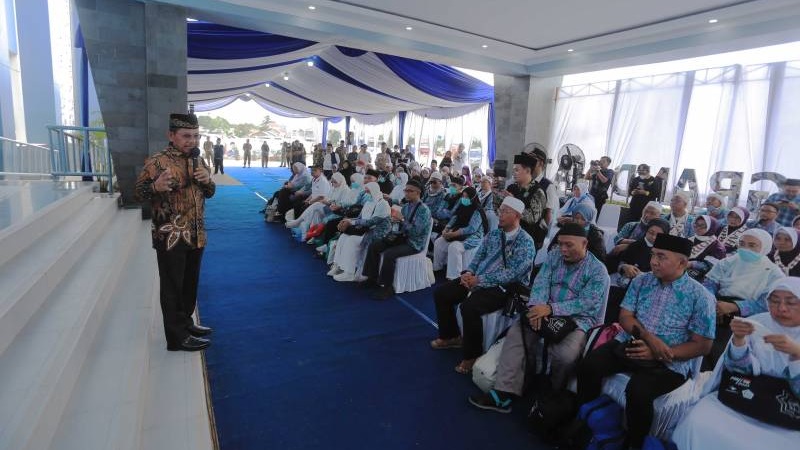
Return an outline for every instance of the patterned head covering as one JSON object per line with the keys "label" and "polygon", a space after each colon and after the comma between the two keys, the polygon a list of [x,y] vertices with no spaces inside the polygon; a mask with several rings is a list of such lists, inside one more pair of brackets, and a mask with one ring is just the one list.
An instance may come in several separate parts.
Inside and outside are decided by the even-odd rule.
{"label": "patterned head covering", "polygon": [[170,114],[169,124],[169,128],[172,130],[183,128],[188,129],[198,129],[199,127],[198,118],[193,114]]}

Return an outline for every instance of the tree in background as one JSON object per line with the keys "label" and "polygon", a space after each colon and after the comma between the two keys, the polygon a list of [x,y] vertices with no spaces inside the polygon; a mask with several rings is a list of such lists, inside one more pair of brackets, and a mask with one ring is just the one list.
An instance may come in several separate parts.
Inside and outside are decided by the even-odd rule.
{"label": "tree in background", "polygon": [[199,125],[207,130],[211,133],[229,135],[232,129],[232,125],[225,119],[221,117],[213,116],[199,116],[198,121]]}
{"label": "tree in background", "polygon": [[335,129],[329,129],[328,132],[327,142],[333,143],[334,147],[335,147],[340,143],[338,142],[342,139],[342,135],[340,131]]}

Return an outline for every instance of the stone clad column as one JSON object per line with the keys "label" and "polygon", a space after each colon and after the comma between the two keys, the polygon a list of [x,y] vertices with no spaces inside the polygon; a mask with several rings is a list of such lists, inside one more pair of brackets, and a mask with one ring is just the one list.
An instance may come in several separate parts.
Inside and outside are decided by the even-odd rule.
{"label": "stone clad column", "polygon": [[136,178],[147,156],[160,150],[166,145],[168,117],[171,112],[179,112],[187,110],[187,34],[185,8],[175,6],[126,0],[75,0],[100,108],[108,135],[108,144],[114,159],[114,165],[123,205],[129,207],[136,206],[133,190]]}

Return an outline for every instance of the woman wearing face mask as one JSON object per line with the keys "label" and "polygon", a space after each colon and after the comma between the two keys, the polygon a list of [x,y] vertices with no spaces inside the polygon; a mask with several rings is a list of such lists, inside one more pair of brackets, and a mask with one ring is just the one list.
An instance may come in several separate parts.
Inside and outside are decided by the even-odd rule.
{"label": "woman wearing face mask", "polygon": [[800,243],[797,230],[791,227],[781,227],[775,232],[774,243],[775,250],[769,253],[768,257],[773,262],[782,270],[785,275],[795,277],[800,277]]}
{"label": "woman wearing face mask", "polygon": [[728,209],[724,208],[725,198],[717,193],[710,193],[706,199],[706,206],[707,214],[716,219],[720,227],[724,227],[727,223]]}
{"label": "woman wearing face mask", "polygon": [[368,244],[377,239],[381,239],[390,231],[390,205],[383,197],[378,183],[372,182],[365,186],[368,197],[358,218],[354,219],[344,219],[339,223],[338,228],[341,233],[337,243],[331,269],[327,274],[333,276],[336,281],[356,281],[357,275],[361,270],[365,256],[366,247],[364,243]]}
{"label": "woman wearing face mask", "polygon": [[661,217],[662,209],[660,203],[653,201],[646,204],[642,212],[640,220],[626,223],[613,239],[615,246],[610,254],[619,254],[630,244],[640,239],[645,234],[647,224],[654,219]]}
{"label": "woman wearing face mask", "polygon": [[325,200],[311,204],[297,219],[286,222],[285,226],[288,228],[301,227],[301,231],[306,232],[306,227],[309,229],[321,223],[322,219],[331,212],[330,205],[340,203],[350,195],[350,190],[346,183],[343,175],[337,172],[333,174],[331,181],[332,192]]}
{"label": "woman wearing face mask", "polygon": [[779,267],[769,260],[766,256],[772,248],[773,239],[766,231],[759,229],[748,229],[741,235],[738,252],[716,263],[706,276],[702,283],[717,299],[716,307],[717,315],[717,332],[711,353],[704,359],[703,370],[713,368],[721,354],[730,336],[730,329],[728,325],[733,316],[747,317],[767,310],[763,297],[774,283],[785,276]]}
{"label": "woman wearing face mask", "polygon": [[447,265],[446,279],[452,280],[460,277],[462,272],[470,263],[489,228],[487,218],[481,206],[476,190],[469,186],[462,192],[458,206],[441,235],[434,243],[434,250],[433,267],[434,271],[442,270]]}
{"label": "woman wearing face mask", "polygon": [[484,176],[481,180],[478,193],[480,203],[486,215],[490,231],[498,228],[499,218],[495,210],[494,201],[493,188],[492,190],[493,182],[492,177]]}
{"label": "woman wearing face mask", "polygon": [[452,215],[457,207],[458,207],[458,203],[461,197],[461,193],[465,182],[463,178],[459,176],[454,176],[449,179],[451,180],[447,189],[447,196],[444,198],[447,203],[447,207],[450,212],[450,215]]}
{"label": "woman wearing face mask", "polygon": [[721,260],[725,258],[726,254],[724,246],[720,243],[715,234],[717,227],[717,223],[715,219],[707,214],[696,218],[692,225],[693,226],[692,249],[689,262],[688,273],[691,277],[701,282],[706,273],[711,270],[712,265],[711,261],[705,261],[709,257],[715,260]]}
{"label": "woman wearing face mask", "polygon": [[726,250],[727,255],[734,254],[738,248],[739,240],[743,234],[748,229],[746,223],[749,217],[749,213],[746,209],[739,207],[734,207],[727,213],[727,223],[717,231],[718,240],[722,243]]}
{"label": "woman wearing face mask", "polygon": [[397,172],[397,179],[394,187],[389,197],[392,204],[401,204],[405,197],[404,190],[408,181],[408,175],[404,172]]}

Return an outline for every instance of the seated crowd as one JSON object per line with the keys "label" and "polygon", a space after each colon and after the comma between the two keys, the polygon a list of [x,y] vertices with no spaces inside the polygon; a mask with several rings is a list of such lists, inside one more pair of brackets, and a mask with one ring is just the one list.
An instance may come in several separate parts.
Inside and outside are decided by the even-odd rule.
{"label": "seated crowd", "polygon": [[[485,352],[484,320],[492,313],[517,317],[507,329],[497,359],[493,389],[467,398],[477,408],[505,413],[531,387],[530,376],[540,365],[552,390],[576,390],[577,405],[590,403],[602,394],[604,378],[621,372],[629,375],[625,391],[626,446],[641,449],[654,424],[654,401],[688,383],[704,381],[702,399],[673,420],[678,427],[672,437],[681,449],[709,448],[724,440],[728,448],[752,448],[750,434],[762,436],[769,448],[786,448],[800,436],[800,303],[800,180],[787,180],[782,192],[771,196],[759,208],[756,220],[742,207],[726,208],[726,198],[709,194],[703,210],[695,214],[688,194],[678,190],[670,200],[668,214],[652,194],[659,186],[646,165],[640,165],[630,190],[637,220],[622,225],[607,253],[604,233],[594,222],[607,199],[613,173],[607,156],[593,164],[585,180],[575,184],[570,197],[561,203],[554,184],[543,176],[547,155],[539,150],[514,156],[513,176],[509,180],[464,164],[463,148],[426,168],[414,161],[411,152],[383,145],[373,165],[365,146],[342,157],[331,146],[318,148],[310,174],[301,162],[292,164],[292,177],[274,195],[267,208],[268,220],[284,223],[329,262],[329,275],[339,282],[356,282],[376,289],[372,298],[383,300],[393,296],[398,258],[427,253],[433,270],[447,279],[433,288],[439,335],[429,343],[434,350],[460,349],[456,372],[468,375]],[[785,387],[782,405],[791,417],[782,424],[766,406],[739,407],[720,386],[729,386],[744,375],[772,389]],[[586,342],[593,331],[608,329],[617,322],[619,332],[599,345]],[[747,430],[747,434],[728,433],[731,427]]]}

